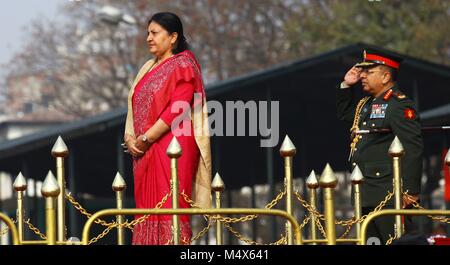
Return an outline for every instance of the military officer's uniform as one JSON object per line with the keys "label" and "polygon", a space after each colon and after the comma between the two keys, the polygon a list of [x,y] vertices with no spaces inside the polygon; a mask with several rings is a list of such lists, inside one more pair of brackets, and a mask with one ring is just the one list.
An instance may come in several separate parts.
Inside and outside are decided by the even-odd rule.
{"label": "military officer's uniform", "polygon": [[[350,162],[352,166],[358,165],[362,172],[365,180],[361,186],[361,191],[363,214],[367,214],[385,198],[389,191],[393,192],[392,158],[388,154],[389,148],[395,136],[399,138],[406,152],[402,158],[402,169],[403,191],[408,191],[409,194],[420,194],[422,167],[422,159],[423,147],[421,129],[416,108],[412,100],[402,93],[397,86],[393,86],[378,97],[369,96],[360,100],[356,107],[353,103],[353,88],[342,89],[342,83],[337,90],[337,113],[339,119],[356,123],[353,127],[354,130],[381,129],[391,129],[390,133],[378,133],[362,135],[354,135],[352,141]],[[389,238],[389,233],[394,237],[393,231],[394,217],[375,218],[378,228],[373,227],[368,230],[368,238],[371,233],[381,235],[383,243]],[[355,66],[368,67],[372,65],[381,64],[398,63],[399,59],[393,59],[379,53],[371,53],[374,57],[365,54],[365,61]],[[393,198],[388,202],[387,207],[392,208],[394,204]],[[376,59],[374,64],[368,57]],[[384,59],[389,63],[384,63]],[[379,231],[369,231],[375,229]]]}

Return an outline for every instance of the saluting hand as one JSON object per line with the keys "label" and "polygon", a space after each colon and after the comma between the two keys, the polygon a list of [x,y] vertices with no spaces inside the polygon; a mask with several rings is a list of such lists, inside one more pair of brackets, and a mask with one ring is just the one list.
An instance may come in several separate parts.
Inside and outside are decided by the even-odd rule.
{"label": "saluting hand", "polygon": [[355,84],[361,79],[360,77],[361,69],[354,66],[346,73],[346,74],[344,78],[344,82],[346,85],[351,86]]}

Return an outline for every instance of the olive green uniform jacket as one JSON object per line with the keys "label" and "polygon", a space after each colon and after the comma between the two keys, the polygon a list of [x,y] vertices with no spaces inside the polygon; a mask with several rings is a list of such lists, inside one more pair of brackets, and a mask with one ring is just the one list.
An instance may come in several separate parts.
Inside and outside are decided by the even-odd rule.
{"label": "olive green uniform jacket", "polygon": [[[362,207],[375,207],[383,200],[389,191],[393,191],[392,159],[388,153],[389,148],[396,135],[404,147],[405,153],[401,159],[402,165],[401,173],[403,184],[403,191],[408,191],[408,194],[419,194],[421,185],[423,146],[421,128],[417,111],[413,101],[408,98],[394,86],[390,95],[386,95],[389,91],[376,98],[372,97],[363,105],[358,126],[360,130],[367,129],[377,129],[386,128],[391,129],[391,133],[380,133],[361,135],[351,160],[352,170],[357,163],[363,173],[365,180],[361,187]],[[352,87],[344,89],[338,87],[337,94],[337,115],[339,119],[346,121],[353,122],[356,106],[354,99]],[[393,205],[394,199],[392,198],[387,205]]]}

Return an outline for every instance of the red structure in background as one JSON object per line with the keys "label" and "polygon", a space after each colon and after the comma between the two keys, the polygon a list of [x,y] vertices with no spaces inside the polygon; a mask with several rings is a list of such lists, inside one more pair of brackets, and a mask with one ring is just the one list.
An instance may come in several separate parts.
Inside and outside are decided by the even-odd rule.
{"label": "red structure in background", "polygon": [[444,149],[442,155],[443,167],[443,171],[445,183],[444,192],[444,199],[446,202],[450,202],[450,174],[449,165],[448,167],[445,163],[445,157],[447,153],[447,149]]}

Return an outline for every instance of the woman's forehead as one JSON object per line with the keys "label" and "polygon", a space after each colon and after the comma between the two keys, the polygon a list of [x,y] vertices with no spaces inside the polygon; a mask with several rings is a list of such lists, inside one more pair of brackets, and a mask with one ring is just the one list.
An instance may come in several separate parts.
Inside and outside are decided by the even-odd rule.
{"label": "woman's forehead", "polygon": [[149,24],[148,29],[151,30],[164,30],[164,28],[159,24],[153,21]]}

